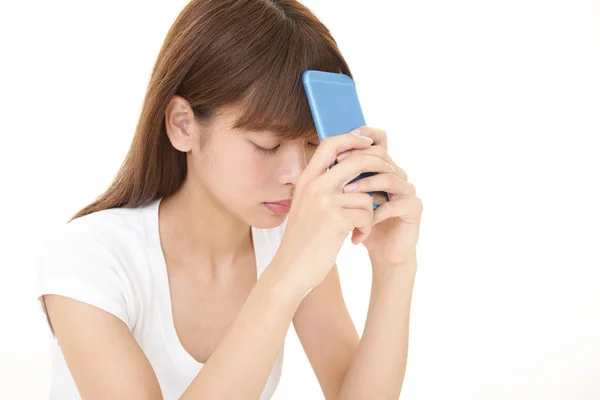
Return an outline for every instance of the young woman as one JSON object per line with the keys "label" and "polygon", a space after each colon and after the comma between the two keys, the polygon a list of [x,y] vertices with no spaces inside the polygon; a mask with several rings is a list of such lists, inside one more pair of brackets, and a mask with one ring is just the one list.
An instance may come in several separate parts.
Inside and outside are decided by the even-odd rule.
{"label": "young woman", "polygon": [[[309,10],[294,0],[194,0],[185,7],[168,33],[153,71],[131,148],[111,187],[53,234],[39,255],[37,289],[54,338],[52,399],[270,399],[281,374],[284,337],[292,321],[327,399],[391,399],[399,396],[406,366],[410,302],[417,263],[416,250],[422,205],[404,171],[389,157],[385,131],[365,126],[356,134],[341,135],[319,142],[301,83],[301,73],[308,68],[352,75],[329,31]],[[335,260],[341,246],[351,231],[353,244],[363,243],[368,250],[373,271],[371,300],[364,334],[361,341],[344,305]],[[391,199],[373,212],[370,191],[388,191]],[[362,172],[380,172],[353,185],[345,185]]]}

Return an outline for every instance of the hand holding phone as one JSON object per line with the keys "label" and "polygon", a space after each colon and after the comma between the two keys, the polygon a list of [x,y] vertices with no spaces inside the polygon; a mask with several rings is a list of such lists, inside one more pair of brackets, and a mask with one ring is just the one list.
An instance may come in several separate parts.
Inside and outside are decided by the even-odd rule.
{"label": "hand holding phone", "polygon": [[[333,162],[332,154],[339,154],[352,149],[363,150],[371,146],[372,140],[365,136],[347,134],[330,138],[317,148],[309,163],[297,180],[292,203],[283,236],[272,265],[284,275],[291,291],[297,292],[303,297],[326,277],[334,264],[340,249],[348,235],[356,230],[363,233],[355,237],[368,237],[373,229],[372,199],[361,192],[340,193],[340,188],[351,179],[365,171],[376,171],[382,173],[392,172],[392,168],[383,158],[375,156],[364,157],[363,162],[340,162],[338,167],[327,169]],[[360,243],[353,240],[354,245]]]}
{"label": "hand holding phone", "polygon": [[[319,139],[322,141],[328,137],[347,133],[366,124],[353,80],[345,74],[314,70],[305,70],[302,75],[302,80]],[[386,201],[390,201],[387,192],[367,192],[373,199],[373,211]],[[363,172],[348,183],[373,175],[377,172]],[[336,159],[333,165],[338,164]]]}

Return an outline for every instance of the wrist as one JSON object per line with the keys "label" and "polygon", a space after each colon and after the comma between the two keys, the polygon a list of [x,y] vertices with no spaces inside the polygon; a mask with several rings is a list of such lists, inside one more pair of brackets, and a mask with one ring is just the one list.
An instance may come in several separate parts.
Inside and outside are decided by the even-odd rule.
{"label": "wrist", "polygon": [[273,295],[281,301],[286,301],[298,306],[306,295],[313,289],[309,284],[303,284],[303,280],[298,275],[299,270],[289,263],[274,259],[261,274],[261,278],[273,293]]}
{"label": "wrist", "polygon": [[378,262],[375,260],[371,259],[373,274],[373,278],[390,279],[394,279],[398,278],[405,279],[414,279],[417,271],[417,264],[416,257],[410,257],[412,258],[400,264],[389,264]]}
{"label": "wrist", "polygon": [[417,270],[416,264],[409,264],[411,265],[395,266],[391,267],[389,266],[373,265],[372,274],[372,279],[377,280],[393,282],[399,281],[404,281],[412,283],[415,279]]}
{"label": "wrist", "polygon": [[373,266],[381,266],[381,268],[397,268],[412,269],[416,269],[417,261],[417,255],[416,250],[405,255],[405,257],[400,261],[394,263],[387,261],[378,259],[374,254],[369,253],[369,258]]}

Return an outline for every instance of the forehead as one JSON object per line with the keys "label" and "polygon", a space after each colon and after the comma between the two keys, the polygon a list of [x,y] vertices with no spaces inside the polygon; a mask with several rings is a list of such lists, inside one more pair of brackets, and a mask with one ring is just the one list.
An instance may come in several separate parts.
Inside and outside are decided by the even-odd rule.
{"label": "forehead", "polygon": [[238,106],[225,106],[227,107],[222,107],[216,111],[213,117],[213,126],[219,129],[223,129],[239,135],[250,135],[254,137],[258,137],[270,139],[297,140],[318,138],[317,131],[315,130],[308,132],[303,135],[299,135],[296,137],[284,137],[281,132],[271,129],[252,130],[242,127],[234,128],[234,124],[242,114],[242,109]]}
{"label": "forehead", "polygon": [[[243,114],[248,110],[248,105],[243,102],[234,103],[222,106],[215,110],[214,119],[214,123],[221,129],[225,129],[235,134],[244,135],[250,135],[253,137],[257,137],[287,141],[319,139],[313,123],[308,129],[300,124],[290,126],[288,121],[282,121],[272,118],[264,120],[257,124],[254,114],[246,115]],[[240,121],[241,117],[246,118],[239,126],[235,127],[236,122]]]}

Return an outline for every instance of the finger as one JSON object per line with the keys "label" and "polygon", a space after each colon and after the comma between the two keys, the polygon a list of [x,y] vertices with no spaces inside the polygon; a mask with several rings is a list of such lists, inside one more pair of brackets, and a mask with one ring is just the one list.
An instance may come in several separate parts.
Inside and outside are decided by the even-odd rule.
{"label": "finger", "polygon": [[373,214],[373,226],[380,222],[393,217],[397,217],[408,223],[416,223],[419,221],[423,207],[422,202],[418,196],[411,196],[387,202],[377,208]]}
{"label": "finger", "polygon": [[339,153],[352,149],[360,149],[369,147],[372,143],[372,139],[351,133],[337,135],[326,138],[321,142],[299,180],[311,181],[324,173],[336,163],[336,158]]}
{"label": "finger", "polygon": [[[348,193],[344,194],[338,194],[334,196],[333,203],[345,209],[357,209],[361,210],[369,215],[369,218],[372,222],[373,214],[373,201],[370,195],[363,193]],[[352,227],[352,231],[358,231],[361,232],[359,236],[360,240],[354,244],[360,243],[363,239],[369,235],[371,231],[372,224],[368,226]],[[356,235],[353,235],[353,239],[356,239]]]}
{"label": "finger", "polygon": [[370,231],[369,233],[365,233],[358,229],[353,229],[352,234],[351,242],[356,245],[361,243],[370,235]]}
{"label": "finger", "polygon": [[386,131],[378,128],[367,126],[366,125],[359,128],[363,134],[365,136],[369,137],[373,139],[373,144],[380,146],[387,150],[388,146],[387,135]]}
{"label": "finger", "polygon": [[383,159],[389,164],[393,166],[396,171],[396,174],[406,181],[408,180],[406,172],[398,166],[389,154],[387,150],[381,146],[373,145],[365,149],[355,149],[349,150],[339,154],[336,160],[338,162],[347,157],[353,154],[365,154],[374,155],[379,157]]}
{"label": "finger", "polygon": [[390,156],[386,149],[381,146],[377,145],[373,145],[369,147],[364,149],[354,149],[348,150],[339,154],[336,159],[339,163],[343,159],[351,155],[356,154],[372,155],[377,156],[383,159],[387,162],[393,161]]}
{"label": "finger", "polygon": [[414,185],[401,179],[398,175],[391,173],[380,173],[372,176],[361,178],[343,187],[343,192],[347,193],[352,192],[373,192],[378,191],[387,192],[390,197],[390,200],[403,196],[412,195],[416,193],[416,189]]}
{"label": "finger", "polygon": [[369,194],[365,193],[356,192],[354,193],[346,193],[334,194],[333,197],[332,203],[338,206],[343,208],[354,209],[363,209],[372,213],[373,209],[373,202],[372,198]]}
{"label": "finger", "polygon": [[394,172],[394,168],[389,164],[379,157],[371,155],[352,155],[345,158],[328,171],[323,177],[325,180],[325,185],[342,188],[349,182],[358,177],[361,173],[370,172]]}
{"label": "finger", "polygon": [[[344,220],[349,221],[349,225],[348,232],[352,231],[357,230],[361,232],[360,238],[367,237],[371,232],[373,224],[372,213],[365,210],[360,209],[342,209],[340,211],[341,215]],[[358,243],[353,239],[353,243],[357,244]]]}

